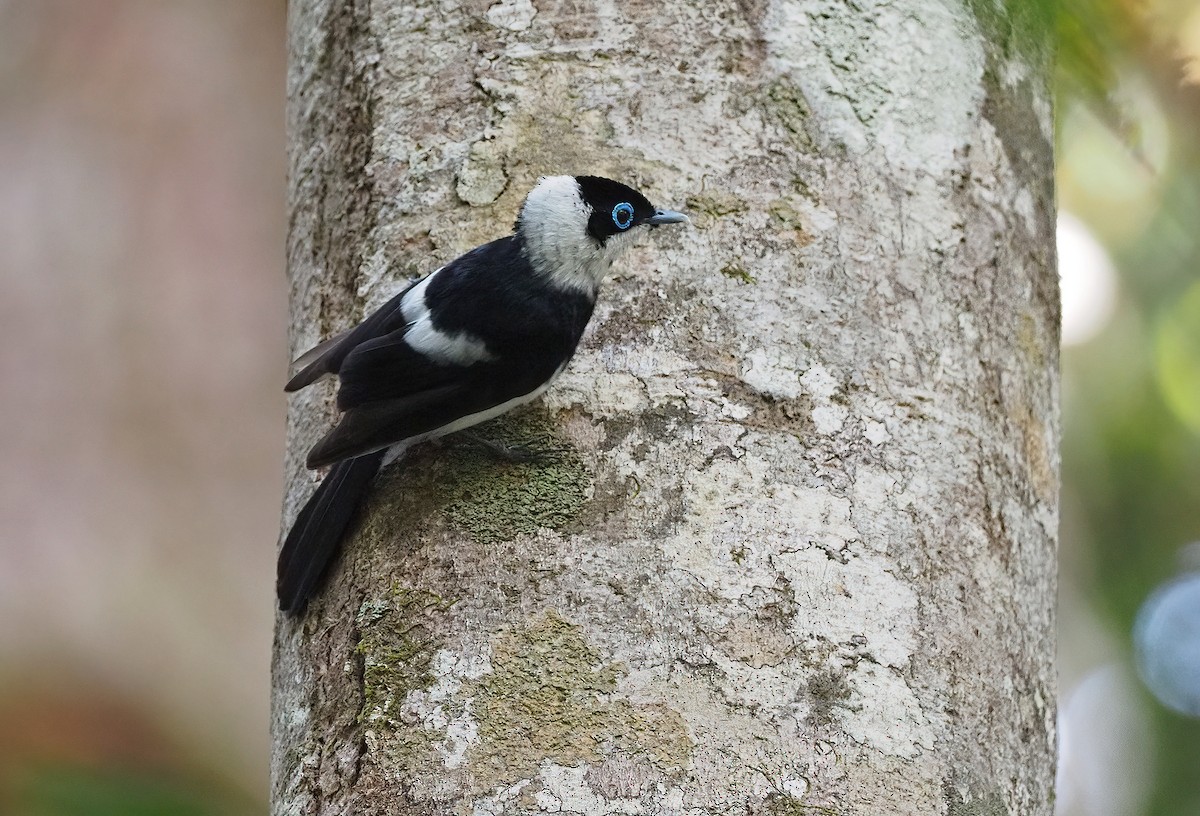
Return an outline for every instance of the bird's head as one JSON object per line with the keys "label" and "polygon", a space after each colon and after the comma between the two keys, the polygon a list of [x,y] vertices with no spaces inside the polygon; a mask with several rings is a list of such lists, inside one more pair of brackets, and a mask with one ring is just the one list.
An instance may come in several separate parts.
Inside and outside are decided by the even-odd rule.
{"label": "bird's head", "polygon": [[522,238],[534,269],[557,285],[593,293],[616,257],[631,244],[635,236],[655,226],[689,222],[686,215],[670,210],[656,209],[641,193],[619,182],[597,176],[552,176],[542,178],[526,199],[517,220],[517,232]]}

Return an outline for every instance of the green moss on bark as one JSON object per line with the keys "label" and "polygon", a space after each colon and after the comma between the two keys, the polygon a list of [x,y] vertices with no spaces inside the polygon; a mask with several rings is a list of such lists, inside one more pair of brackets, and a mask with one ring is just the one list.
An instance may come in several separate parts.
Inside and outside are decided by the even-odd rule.
{"label": "green moss on bark", "polygon": [[777,123],[788,136],[794,147],[802,153],[809,153],[814,151],[815,146],[809,130],[809,124],[812,114],[808,103],[799,87],[787,79],[779,79],[768,84],[762,93],[760,103],[767,117]]}
{"label": "green moss on bark", "polygon": [[519,628],[503,632],[492,640],[492,672],[475,682],[466,693],[472,697],[471,708],[478,721],[479,744],[472,748],[472,765],[479,788],[487,789],[536,775],[541,761],[548,760],[565,766],[598,761],[613,753],[645,758],[664,773],[677,771],[689,763],[693,744],[680,714],[662,704],[636,704],[614,696],[622,666],[603,662],[597,650],[588,643],[581,628],[550,610]]}
{"label": "green moss on bark", "polygon": [[428,688],[434,681],[431,671],[432,657],[441,645],[434,632],[433,618],[446,610],[450,604],[440,597],[430,592],[393,585],[386,598],[364,601],[355,619],[360,635],[355,651],[362,661],[363,703],[358,720],[368,727],[395,729],[406,728],[398,719],[400,707],[409,691]]}
{"label": "green moss on bark", "polygon": [[491,454],[466,446],[457,447],[449,454],[438,490],[448,519],[478,542],[488,544],[511,540],[522,534],[532,534],[543,528],[562,531],[578,516],[591,486],[591,475],[577,451],[567,445],[544,410],[532,410],[500,418],[479,427],[478,434],[502,444],[523,446],[543,452],[535,461],[516,463],[497,461]]}
{"label": "green moss on bark", "polygon": [[943,792],[947,805],[947,816],[1011,816],[1000,793],[994,790],[964,799],[956,785],[947,780],[943,785]]}

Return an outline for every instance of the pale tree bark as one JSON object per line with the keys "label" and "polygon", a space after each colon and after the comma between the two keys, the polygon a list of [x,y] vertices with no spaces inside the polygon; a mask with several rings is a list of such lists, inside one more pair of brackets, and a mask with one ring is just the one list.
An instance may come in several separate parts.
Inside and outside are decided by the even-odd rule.
{"label": "pale tree bark", "polygon": [[[990,0],[610,2],[599,0],[292,0],[290,73],[292,346],[296,352],[351,324],[413,277],[506,230],[538,174],[595,172],[639,186],[654,202],[691,211],[695,228],[657,232],[617,265],[579,355],[541,404],[489,430],[513,438],[545,437],[567,451],[528,466],[497,463],[451,444],[421,451],[381,480],[329,583],[301,621],[279,620],[275,661],[273,812],[280,814],[1003,814],[1035,816],[1053,811],[1054,571],[1057,518],[1057,315],[1048,30],[1017,1],[1010,12]],[[302,454],[333,418],[330,387],[292,400],[287,522],[311,489]]]}

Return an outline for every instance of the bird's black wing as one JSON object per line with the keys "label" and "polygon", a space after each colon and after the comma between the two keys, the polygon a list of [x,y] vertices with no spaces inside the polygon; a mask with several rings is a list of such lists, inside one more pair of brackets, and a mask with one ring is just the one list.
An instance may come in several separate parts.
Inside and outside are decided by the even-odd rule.
{"label": "bird's black wing", "polygon": [[345,412],[339,424],[309,454],[308,467],[319,467],[419,436],[434,435],[455,424],[531,394],[554,377],[569,360],[592,312],[592,299],[583,294],[552,289],[530,269],[517,241],[510,237],[478,248],[441,269],[416,296],[422,297],[434,330],[442,337],[469,337],[480,354],[457,363],[435,358],[409,334],[409,325],[358,343],[344,354],[336,371],[340,380],[338,406]]}
{"label": "bird's black wing", "polygon": [[285,385],[285,392],[299,391],[327,374],[336,374],[348,355],[362,343],[403,328],[406,322],[399,306],[405,296],[420,281],[416,281],[389,300],[358,325],[326,340],[304,353],[292,363],[292,368],[301,368]]}
{"label": "bird's black wing", "polygon": [[[570,354],[544,354],[498,358],[466,366],[434,364],[405,344],[402,339],[389,335],[354,350],[347,358],[340,373],[339,407],[345,409],[338,425],[312,448],[306,461],[309,468],[319,468],[347,458],[362,455],[411,438],[434,434],[466,417],[480,414],[537,390],[560,370]],[[525,336],[530,346],[544,350],[559,339],[555,333],[539,332]]]}
{"label": "bird's black wing", "polygon": [[389,334],[366,341],[354,348],[347,354],[338,371],[340,383],[337,399],[339,410],[348,411],[360,406],[383,401],[392,401],[414,396],[426,391],[461,382],[470,372],[471,366],[437,362],[413,347],[406,338],[408,326]]}
{"label": "bird's black wing", "polygon": [[328,433],[309,451],[306,461],[307,468],[315,469],[380,450],[402,441],[437,429],[466,414],[459,412],[459,407],[469,394],[469,383],[463,380],[403,398],[370,402],[346,411],[335,428]]}

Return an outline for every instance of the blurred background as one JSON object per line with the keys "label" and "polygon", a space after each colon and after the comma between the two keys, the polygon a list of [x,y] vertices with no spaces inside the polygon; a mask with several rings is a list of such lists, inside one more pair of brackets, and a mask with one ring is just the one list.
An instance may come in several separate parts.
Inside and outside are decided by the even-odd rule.
{"label": "blurred background", "polygon": [[[284,279],[284,0],[0,0],[0,372],[8,394],[0,414],[0,813],[33,816],[265,814],[273,562],[282,487],[286,310]],[[1198,816],[1200,810],[1200,273],[1200,7],[1176,0],[1063,0],[1059,6],[1059,241],[1063,287],[1063,510],[1060,615],[1061,764],[1056,804],[1064,816]]]}
{"label": "blurred background", "polygon": [[286,318],[283,257],[285,0],[0,0],[0,371],[5,393],[0,419],[0,813],[18,816],[265,813],[273,561],[281,508]]}

